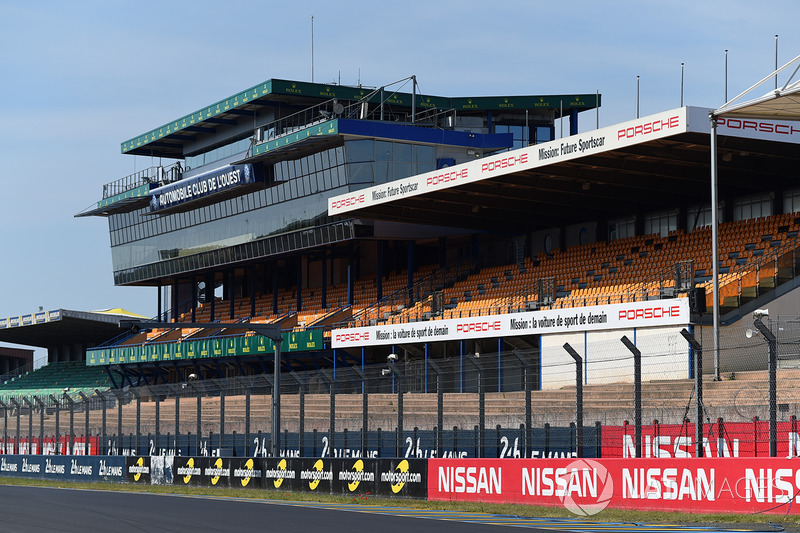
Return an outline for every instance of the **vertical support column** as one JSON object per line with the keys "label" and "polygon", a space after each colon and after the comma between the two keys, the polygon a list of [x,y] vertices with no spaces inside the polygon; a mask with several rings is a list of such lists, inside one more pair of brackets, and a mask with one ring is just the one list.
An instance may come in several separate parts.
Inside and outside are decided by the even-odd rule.
{"label": "vertical support column", "polygon": [[712,283],[713,299],[712,310],[714,349],[713,356],[714,366],[714,380],[719,382],[720,378],[719,358],[720,322],[719,265],[719,251],[718,240],[719,222],[718,218],[717,163],[717,117],[711,112],[710,117],[711,134],[710,139],[710,145],[711,193],[712,229]]}
{"label": "vertical support column", "polygon": [[415,250],[414,240],[408,240],[407,273],[407,305],[411,306],[413,299],[414,269],[415,257],[414,258]]}
{"label": "vertical support column", "polygon": [[377,243],[377,273],[376,280],[377,300],[381,300],[383,297],[383,288],[384,266],[384,241],[380,240]]}
{"label": "vertical support column", "polygon": [[303,262],[302,257],[298,258],[296,286],[296,310],[298,313],[302,311],[302,297],[303,275]]}
{"label": "vertical support column", "polygon": [[579,134],[578,127],[578,108],[573,108],[569,110],[570,124],[570,136]]}
{"label": "vertical support column", "polygon": [[627,336],[623,336],[620,341],[630,350],[633,355],[634,361],[634,413],[635,435],[635,450],[637,459],[642,457],[642,427],[641,390],[641,351],[629,340]]}
{"label": "vertical support column", "polygon": [[348,263],[347,268],[347,305],[351,307],[354,303],[354,268],[352,264]]}
{"label": "vertical support column", "polygon": [[190,302],[191,309],[191,322],[196,322],[197,293],[197,282],[195,276],[191,276],[191,304]]}
{"label": "vertical support column", "polygon": [[503,339],[501,336],[498,340],[497,348],[498,354],[498,392],[503,392],[503,368],[502,361],[503,343]]}
{"label": "vertical support column", "polygon": [[272,276],[273,280],[272,287],[272,313],[276,315],[278,314],[278,295],[279,285],[277,265],[273,268],[273,272]]}
{"label": "vertical support column", "polygon": [[254,264],[249,270],[249,277],[250,307],[250,311],[249,316],[253,318],[256,314],[256,267]]}
{"label": "vertical support column", "polygon": [[214,294],[214,274],[212,273],[206,274],[204,295],[206,304],[210,306],[210,321],[212,322],[216,320],[216,304]]}
{"label": "vertical support column", "polygon": [[165,321],[165,317],[163,316],[162,301],[162,281],[159,279],[157,283],[157,321]]}
{"label": "vertical support column", "polygon": [[321,307],[326,310],[328,306],[327,301],[327,286],[328,282],[327,277],[327,250],[325,250],[322,257],[321,272]]}

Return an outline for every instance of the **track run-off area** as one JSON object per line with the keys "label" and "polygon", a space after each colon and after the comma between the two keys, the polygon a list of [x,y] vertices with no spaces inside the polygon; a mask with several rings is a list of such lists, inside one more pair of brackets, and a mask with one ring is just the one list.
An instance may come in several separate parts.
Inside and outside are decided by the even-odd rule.
{"label": "track run-off area", "polygon": [[372,505],[366,502],[343,503],[299,501],[222,496],[98,490],[41,486],[0,485],[0,530],[23,532],[61,531],[65,532],[124,528],[129,531],[178,532],[195,530],[209,532],[247,531],[251,528],[273,531],[345,532],[364,531],[431,533],[450,532],[479,532],[500,531],[511,527],[543,532],[554,531],[593,532],[599,531],[674,532],[784,531],[780,525],[771,525],[765,520],[762,526],[743,525],[728,529],[722,527],[681,525],[677,524],[589,521],[579,518],[547,518],[442,510],[405,508],[401,506]]}

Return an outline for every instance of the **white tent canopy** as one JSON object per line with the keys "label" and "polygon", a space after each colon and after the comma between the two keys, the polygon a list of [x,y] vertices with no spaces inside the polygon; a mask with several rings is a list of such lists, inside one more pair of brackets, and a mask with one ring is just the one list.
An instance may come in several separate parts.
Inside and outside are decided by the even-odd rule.
{"label": "white tent canopy", "polygon": [[[800,66],[800,55],[790,61],[711,113],[714,116],[728,116],[746,118],[760,118],[764,119],[777,118],[800,120],[800,79],[796,79]],[[748,100],[742,101],[745,97],[753,94],[769,81],[775,79],[782,73],[786,74],[788,71],[788,76],[782,84],[759,97]]]}

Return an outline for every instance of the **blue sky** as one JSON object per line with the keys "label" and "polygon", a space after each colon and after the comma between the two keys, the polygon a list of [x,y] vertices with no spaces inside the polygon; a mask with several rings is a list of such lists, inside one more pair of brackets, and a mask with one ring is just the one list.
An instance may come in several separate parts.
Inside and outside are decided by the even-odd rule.
{"label": "blue sky", "polygon": [[[731,98],[774,70],[776,33],[779,65],[800,54],[800,35],[796,28],[800,7],[795,0],[777,0],[758,8],[751,2],[626,1],[608,2],[476,1],[375,3],[371,2],[159,1],[0,1],[0,177],[5,199],[0,214],[3,257],[0,263],[0,316],[12,316],[44,309],[94,310],[119,306],[151,317],[156,311],[156,289],[114,287],[106,219],[73,217],[101,198],[102,185],[157,163],[147,158],[121,155],[119,143],[272,77],[311,82],[311,19],[314,15],[314,82],[380,86],[416,74],[421,92],[445,96],[601,93],[603,105],[598,118],[602,127],[636,117],[636,75],[640,76],[640,115],[647,115],[680,106],[681,62],[685,62],[685,104],[716,108],[724,101],[724,50],[728,49],[728,94]],[[594,112],[581,115],[581,131],[595,128]]]}

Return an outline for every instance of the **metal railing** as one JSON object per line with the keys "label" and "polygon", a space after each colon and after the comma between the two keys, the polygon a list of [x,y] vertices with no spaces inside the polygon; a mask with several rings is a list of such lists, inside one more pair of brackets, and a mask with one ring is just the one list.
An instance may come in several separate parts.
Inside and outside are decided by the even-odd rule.
{"label": "metal railing", "polygon": [[103,199],[109,198],[129,191],[146,184],[155,184],[158,186],[164,185],[181,179],[183,174],[183,170],[179,162],[169,166],[153,166],[129,175],[107,184],[103,185]]}

